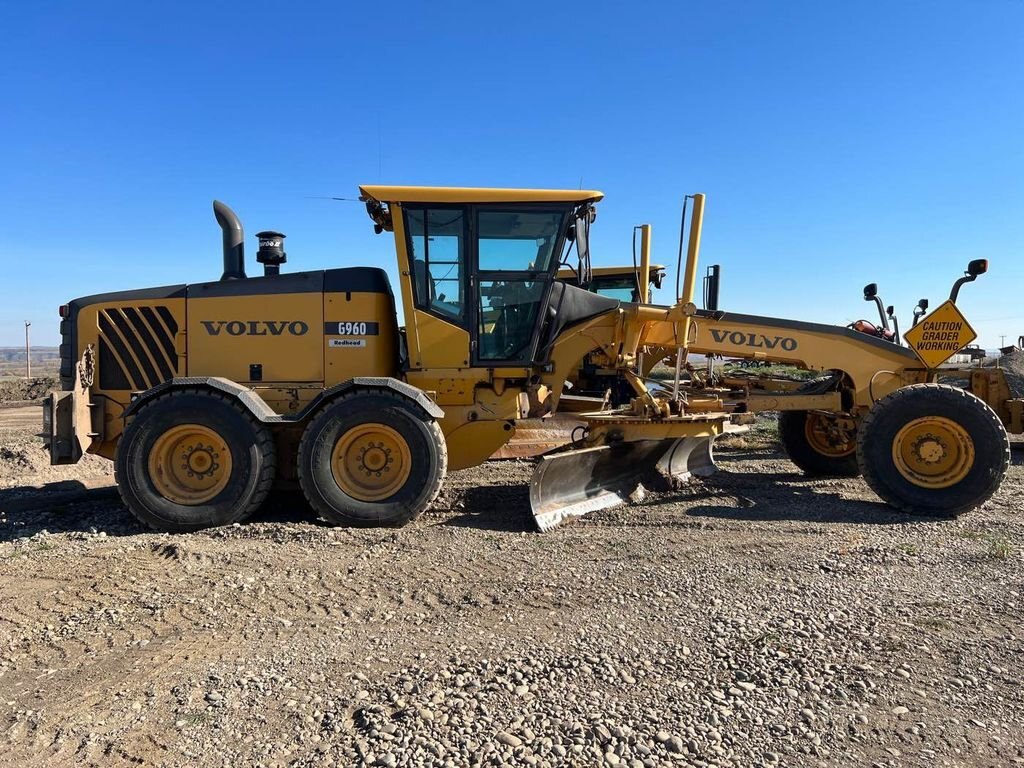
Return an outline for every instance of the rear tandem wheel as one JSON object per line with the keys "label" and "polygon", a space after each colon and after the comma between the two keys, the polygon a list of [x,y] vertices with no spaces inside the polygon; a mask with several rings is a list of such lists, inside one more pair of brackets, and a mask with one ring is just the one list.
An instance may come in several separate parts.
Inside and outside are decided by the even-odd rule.
{"label": "rear tandem wheel", "polygon": [[981,506],[998,488],[1009,466],[1010,448],[1007,433],[997,414],[983,401],[967,391],[946,385],[927,383],[903,387],[876,402],[862,423],[858,434],[857,457],[866,482],[886,502],[906,513],[943,517],[952,517]]}
{"label": "rear tandem wheel", "polygon": [[438,494],[447,468],[447,449],[443,433],[435,420],[407,398],[387,390],[358,390],[342,396],[328,405],[312,420],[303,433],[298,452],[298,472],[301,487],[309,503],[322,517],[335,524],[356,526],[401,525],[413,519],[431,504]]}
{"label": "rear tandem wheel", "polygon": [[241,521],[253,513],[264,500],[275,476],[275,447],[269,430],[233,399],[207,390],[191,388],[168,391],[143,405],[126,428],[118,444],[115,459],[115,480],[123,502],[137,519],[154,529],[171,532],[184,532]]}

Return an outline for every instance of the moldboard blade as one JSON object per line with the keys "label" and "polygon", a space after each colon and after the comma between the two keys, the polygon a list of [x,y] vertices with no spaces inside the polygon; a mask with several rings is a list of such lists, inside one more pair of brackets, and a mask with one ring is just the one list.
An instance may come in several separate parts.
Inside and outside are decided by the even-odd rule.
{"label": "moldboard blade", "polygon": [[687,480],[691,474],[708,475],[715,471],[712,449],[713,437],[699,437],[674,440],[642,441],[570,451],[543,456],[539,460],[531,482],[530,495],[531,508],[538,530],[548,531],[570,518],[626,503],[642,483],[651,487],[664,486],[666,481],[673,485]]}
{"label": "moldboard blade", "polygon": [[657,471],[671,483],[687,481],[691,475],[708,476],[717,471],[713,453],[713,437],[694,437],[692,438],[683,438],[671,441],[671,446],[657,463]]}

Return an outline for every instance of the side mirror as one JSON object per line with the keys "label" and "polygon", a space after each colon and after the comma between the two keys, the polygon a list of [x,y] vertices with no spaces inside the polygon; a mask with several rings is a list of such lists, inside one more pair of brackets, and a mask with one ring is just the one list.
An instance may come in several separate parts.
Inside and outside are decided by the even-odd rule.
{"label": "side mirror", "polygon": [[913,325],[915,326],[926,313],[929,305],[928,299],[922,297],[913,310]]}
{"label": "side mirror", "polygon": [[987,271],[987,259],[977,259],[969,262],[965,275],[959,278],[954,284],[950,294],[950,301],[956,302],[960,288],[965,284],[973,281],[979,276]]}
{"label": "side mirror", "polygon": [[890,340],[897,345],[901,345],[898,319],[895,315],[895,309],[893,305],[891,305],[886,308],[886,312],[888,319],[892,321],[893,329],[893,338]]}
{"label": "side mirror", "polygon": [[977,259],[969,262],[966,273],[974,278],[987,272],[987,259]]}
{"label": "side mirror", "polygon": [[865,301],[873,301],[876,305],[881,325],[885,330],[889,330],[889,324],[885,312],[885,308],[882,300],[878,295],[878,285],[875,283],[870,283],[864,287],[863,292]]}

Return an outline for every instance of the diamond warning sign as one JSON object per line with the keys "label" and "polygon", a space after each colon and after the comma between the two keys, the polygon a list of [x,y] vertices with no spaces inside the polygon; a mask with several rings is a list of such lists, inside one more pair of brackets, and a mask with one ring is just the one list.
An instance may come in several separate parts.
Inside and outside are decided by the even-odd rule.
{"label": "diamond warning sign", "polygon": [[909,330],[903,336],[908,345],[928,368],[937,368],[978,336],[952,301],[947,301]]}

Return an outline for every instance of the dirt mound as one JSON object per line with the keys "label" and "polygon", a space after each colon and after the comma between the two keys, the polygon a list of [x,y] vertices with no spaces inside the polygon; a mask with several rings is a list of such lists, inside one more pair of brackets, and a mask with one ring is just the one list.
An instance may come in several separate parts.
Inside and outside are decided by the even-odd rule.
{"label": "dirt mound", "polygon": [[0,403],[9,402],[38,400],[43,398],[51,392],[59,388],[59,383],[56,378],[50,376],[33,378],[29,380],[19,379],[0,381]]}
{"label": "dirt mound", "polygon": [[34,434],[34,430],[5,429],[0,422],[0,489],[112,474],[112,463],[100,456],[86,455],[78,464],[67,466],[51,466],[47,451],[41,439]]}
{"label": "dirt mound", "polygon": [[999,366],[1004,369],[1009,386],[1014,397],[1019,398],[1024,397],[1024,352],[1014,352],[1010,354],[1002,356],[998,361]]}

